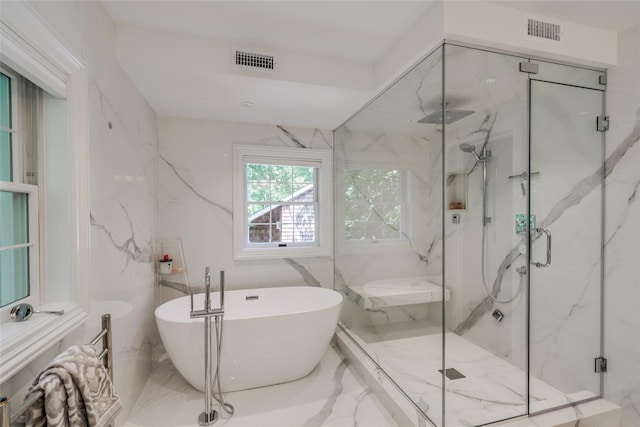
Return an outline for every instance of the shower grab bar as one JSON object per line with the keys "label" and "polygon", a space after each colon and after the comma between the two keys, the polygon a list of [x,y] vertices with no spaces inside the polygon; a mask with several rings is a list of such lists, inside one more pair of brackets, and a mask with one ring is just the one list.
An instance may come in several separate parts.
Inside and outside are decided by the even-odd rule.
{"label": "shower grab bar", "polygon": [[536,233],[544,233],[546,236],[546,261],[544,264],[539,262],[535,262],[532,260],[530,260],[530,263],[538,268],[549,267],[551,264],[551,250],[552,238],[551,234],[548,229],[542,228],[536,228]]}

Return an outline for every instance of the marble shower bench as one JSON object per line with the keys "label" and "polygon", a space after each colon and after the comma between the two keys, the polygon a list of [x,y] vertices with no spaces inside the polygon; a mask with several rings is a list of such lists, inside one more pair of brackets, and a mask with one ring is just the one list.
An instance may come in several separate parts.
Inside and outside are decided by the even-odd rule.
{"label": "marble shower bench", "polygon": [[441,286],[433,283],[425,276],[413,277],[393,279],[387,279],[369,282],[362,285],[358,285],[346,287],[346,295],[362,308],[367,309],[423,303],[439,302],[443,300],[448,301],[450,297],[450,293],[449,289],[445,289]]}

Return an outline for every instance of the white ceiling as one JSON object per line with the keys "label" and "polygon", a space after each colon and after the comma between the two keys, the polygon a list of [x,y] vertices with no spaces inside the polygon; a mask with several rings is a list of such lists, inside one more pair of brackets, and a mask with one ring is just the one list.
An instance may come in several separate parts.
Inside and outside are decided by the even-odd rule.
{"label": "white ceiling", "polygon": [[393,1],[103,1],[104,7],[116,23],[123,23],[240,43],[261,44],[268,47],[347,59],[374,62],[391,46],[428,7],[433,1]]}
{"label": "white ceiling", "polygon": [[[159,115],[334,129],[380,90],[374,83],[374,67],[435,1],[431,0],[401,1],[397,0],[319,1],[125,1],[103,0],[103,5],[117,26],[116,56],[127,73]],[[538,14],[620,32],[640,22],[640,1],[575,1],[493,1]],[[273,74],[240,73],[231,63],[231,50],[235,46],[274,54],[283,71]],[[241,107],[243,101],[254,102],[254,108]]]}

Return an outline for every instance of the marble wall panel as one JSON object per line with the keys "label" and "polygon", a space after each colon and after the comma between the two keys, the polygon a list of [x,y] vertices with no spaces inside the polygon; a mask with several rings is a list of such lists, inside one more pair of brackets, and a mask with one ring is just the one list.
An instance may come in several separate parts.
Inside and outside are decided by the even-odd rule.
{"label": "marble wall panel", "polygon": [[[299,285],[333,287],[333,260],[329,257],[272,259],[265,260],[233,261],[232,188],[232,149],[235,144],[332,150],[332,133],[326,130],[210,121],[162,117],[158,122],[160,141],[160,224],[159,235],[161,241],[182,241],[190,285],[198,287],[204,286],[204,268],[209,265],[213,272],[225,270],[227,290],[261,287]],[[177,286],[179,292],[165,293],[163,299],[172,298],[185,292],[184,287]],[[214,273],[212,283],[217,287],[218,275]]]}
{"label": "marble wall panel", "polygon": [[622,425],[630,427],[640,425],[640,320],[638,307],[640,303],[640,60],[640,27],[637,26],[619,35],[619,65],[608,70],[606,109],[611,118],[611,128],[607,134],[606,155],[608,160],[605,190],[605,260],[604,353],[610,362],[608,371],[604,378],[604,397],[623,408]]}

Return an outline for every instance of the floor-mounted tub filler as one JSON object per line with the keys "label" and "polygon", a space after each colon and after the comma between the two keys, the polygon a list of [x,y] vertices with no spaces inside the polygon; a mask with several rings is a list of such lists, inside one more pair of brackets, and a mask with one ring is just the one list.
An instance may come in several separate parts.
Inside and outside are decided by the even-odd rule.
{"label": "floor-mounted tub filler", "polygon": [[[224,332],[220,361],[221,388],[223,392],[235,391],[281,383],[298,379],[308,375],[318,363],[325,352],[335,331],[342,301],[342,295],[330,289],[301,286],[227,291],[225,297]],[[190,319],[190,296],[185,296],[165,303],[156,309],[155,314],[162,341],[173,363],[182,376],[196,389],[204,392],[204,322],[200,319]],[[194,307],[202,307],[204,302],[204,294],[194,295]],[[211,294],[211,306],[219,307],[219,292]]]}

